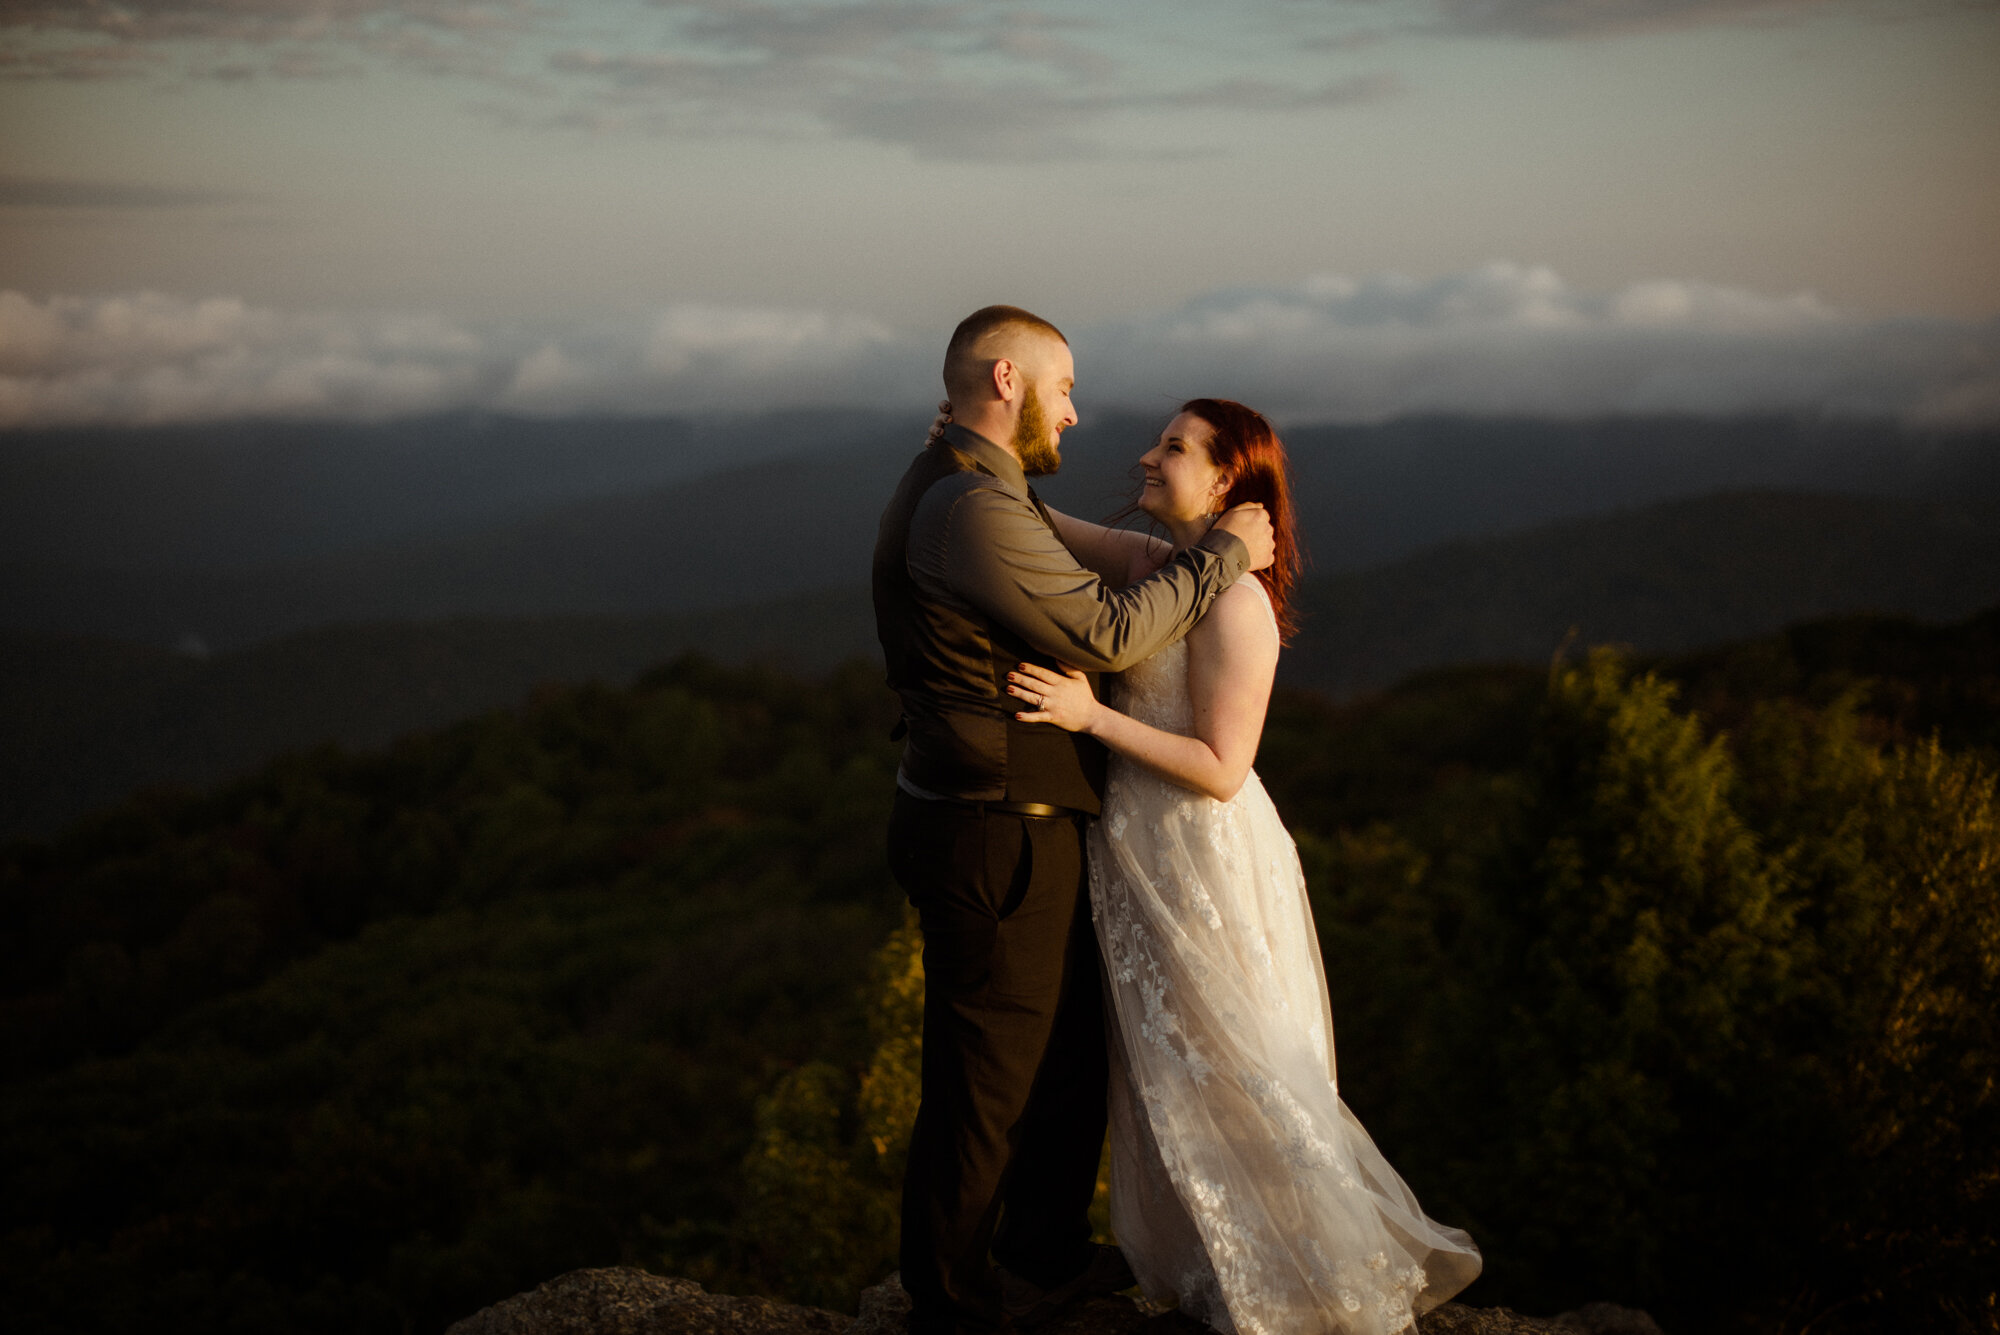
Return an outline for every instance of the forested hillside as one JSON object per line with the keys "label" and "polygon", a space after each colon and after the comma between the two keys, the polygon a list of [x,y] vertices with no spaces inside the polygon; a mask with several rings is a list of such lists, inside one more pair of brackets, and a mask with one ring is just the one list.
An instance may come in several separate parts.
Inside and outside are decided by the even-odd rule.
{"label": "forested hillside", "polygon": [[753,1099],[786,1064],[861,1050],[855,994],[869,952],[897,920],[879,852],[894,764],[885,699],[871,671],[811,685],[687,662],[624,690],[548,689],[524,705],[362,757],[328,751],[292,757],[208,796],[129,804],[48,844],[14,847],[0,864],[8,1076],[4,1101],[7,1309],[15,1330],[112,1330],[158,1325],[212,1331],[431,1330],[560,1269],[609,1259],[658,1260],[667,1237],[728,1220]]}
{"label": "forested hillside", "polygon": [[[627,688],[544,688],[524,704],[366,754],[302,753],[208,794],[146,798],[3,856],[5,1305],[19,1330],[112,1331],[172,1322],[209,1331],[430,1329],[568,1268],[622,1261],[835,1303],[886,1267],[920,975],[879,850],[894,762],[890,705],[868,668],[811,681],[682,661]],[[1992,1330],[2000,1140],[2000,817],[1994,783],[2000,696],[2000,614],[1952,627],[1858,618],[1650,666],[1598,653],[1559,668],[1455,668],[1339,705],[1296,691],[1276,700],[1258,765],[1301,845],[1327,956],[1345,1096],[1435,1215],[1473,1230],[1490,1265],[1466,1300],[1545,1312],[1599,1298],[1650,1308],[1670,1331]]]}
{"label": "forested hillside", "polygon": [[696,649],[719,661],[773,663],[815,673],[874,651],[873,624],[864,590],[717,611],[632,618],[555,617],[345,625],[305,631],[220,654],[201,655],[124,642],[0,631],[0,838],[52,831],[143,786],[202,786],[241,772],[282,751],[332,743],[356,749],[384,745],[403,734],[515,702],[539,681],[626,682],[648,667]]}

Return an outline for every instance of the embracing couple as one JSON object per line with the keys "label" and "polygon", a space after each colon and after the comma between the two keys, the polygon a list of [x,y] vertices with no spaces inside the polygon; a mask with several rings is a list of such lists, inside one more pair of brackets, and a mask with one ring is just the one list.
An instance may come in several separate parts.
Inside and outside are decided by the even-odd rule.
{"label": "embracing couple", "polygon": [[[1305,886],[1294,846],[1252,769],[1299,564],[1282,446],[1262,415],[1228,400],[1189,401],[1144,456],[1140,508],[1165,537],[1096,525],[1049,510],[1026,481],[1057,470],[1060,432],[1073,423],[1074,359],[1060,331],[1027,311],[997,305],[972,314],[954,332],[943,364],[949,416],[910,467],[883,516],[872,570],[877,625],[907,735],[889,834],[890,866],[920,915],[926,979],[921,1104],[911,1142],[901,1220],[902,1281],[913,1299],[912,1335],[981,1335],[1036,1324],[1070,1300],[1130,1288],[1231,1335],[1396,1332],[1470,1282],[1481,1262],[1468,1236],[1430,1220],[1337,1095],[1331,1012]],[[1109,1120],[1112,1225],[1119,1247],[1094,1245],[1087,1219]]]}

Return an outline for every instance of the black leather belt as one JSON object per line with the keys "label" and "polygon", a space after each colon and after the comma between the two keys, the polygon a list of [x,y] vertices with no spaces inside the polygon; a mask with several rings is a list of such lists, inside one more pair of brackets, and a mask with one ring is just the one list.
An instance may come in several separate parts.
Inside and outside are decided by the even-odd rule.
{"label": "black leather belt", "polygon": [[1049,804],[1021,802],[985,801],[971,804],[985,810],[1038,818],[1075,818],[1089,814],[1079,810]]}
{"label": "black leather belt", "polygon": [[1088,816],[1088,812],[1050,804],[1023,802],[995,801],[949,798],[918,798],[913,794],[903,793],[904,796],[916,801],[967,809],[983,814],[990,812],[1016,815],[1041,819],[1073,819]]}
{"label": "black leather belt", "polygon": [[916,802],[938,804],[971,809],[981,813],[994,812],[1044,819],[1072,819],[1092,815],[1086,811],[1050,804],[1025,802],[989,801],[943,797],[924,797],[902,790],[900,796]]}

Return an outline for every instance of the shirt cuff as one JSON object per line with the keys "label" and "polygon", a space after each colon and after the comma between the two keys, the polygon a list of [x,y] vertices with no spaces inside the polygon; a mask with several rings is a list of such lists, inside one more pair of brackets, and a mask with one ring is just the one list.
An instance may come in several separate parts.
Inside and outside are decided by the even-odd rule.
{"label": "shirt cuff", "polygon": [[1194,544],[1213,552],[1227,564],[1233,565],[1239,574],[1247,572],[1249,565],[1249,552],[1246,544],[1234,534],[1224,530],[1212,529]]}

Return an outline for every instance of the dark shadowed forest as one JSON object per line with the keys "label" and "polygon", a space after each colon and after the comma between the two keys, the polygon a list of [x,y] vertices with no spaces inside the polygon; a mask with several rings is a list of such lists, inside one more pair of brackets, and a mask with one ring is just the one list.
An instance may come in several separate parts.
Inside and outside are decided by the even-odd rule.
{"label": "dark shadowed forest", "polygon": [[[894,767],[893,704],[869,666],[807,679],[683,658],[623,688],[543,686],[522,703],[368,752],[300,752],[210,791],[154,791],[0,855],[6,1080],[0,1106],[4,1303],[14,1330],[110,1332],[172,1324],[207,1331],[429,1331],[568,1268],[621,1262],[838,1307],[892,1267],[899,1144],[912,1108],[921,966],[880,849]],[[1473,1231],[1489,1267],[1464,1301],[1545,1313],[1599,1298],[1651,1309],[1669,1331],[1995,1330],[2000,1168],[2000,610],[1951,626],[1851,617],[1677,659],[1578,651],[1552,668],[1454,667],[1341,703],[1298,690],[1276,699],[1258,765],[1304,856],[1333,994],[1343,1093],[1434,1216]]]}

